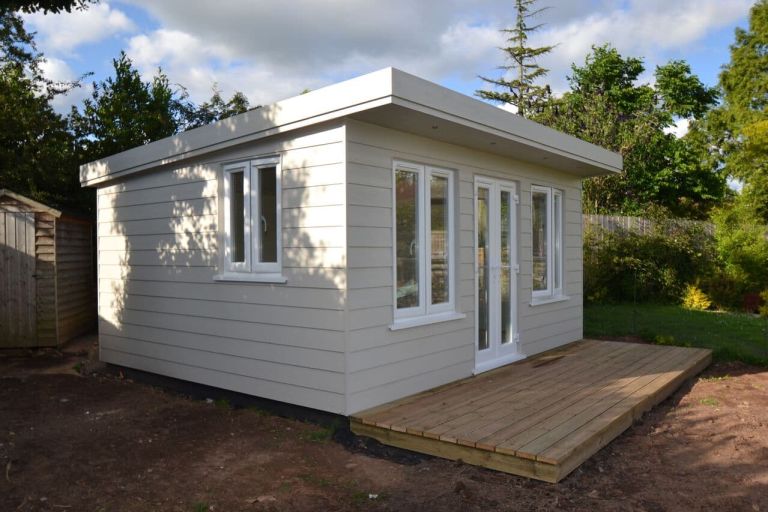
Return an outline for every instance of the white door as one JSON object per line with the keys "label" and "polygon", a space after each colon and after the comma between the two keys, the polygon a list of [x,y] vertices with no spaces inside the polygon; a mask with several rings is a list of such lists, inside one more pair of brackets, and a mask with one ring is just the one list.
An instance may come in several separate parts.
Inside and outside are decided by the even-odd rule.
{"label": "white door", "polygon": [[476,290],[476,374],[522,358],[519,348],[517,313],[517,208],[518,198],[515,183],[493,179],[477,177],[475,181],[475,268]]}

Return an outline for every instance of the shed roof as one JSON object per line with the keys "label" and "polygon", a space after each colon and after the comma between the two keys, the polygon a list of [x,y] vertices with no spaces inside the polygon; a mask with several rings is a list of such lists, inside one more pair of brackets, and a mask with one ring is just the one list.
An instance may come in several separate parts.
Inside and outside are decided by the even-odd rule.
{"label": "shed roof", "polygon": [[386,68],[381,70],[313,91],[266,106],[205,126],[119,153],[81,166],[80,179],[83,187],[102,184],[115,178],[245,143],[330,120],[348,117],[522,160],[538,163],[584,177],[622,171],[622,159],[620,155],[428,81],[394,68]]}
{"label": "shed roof", "polygon": [[0,198],[4,197],[8,197],[28,207],[34,211],[39,211],[48,213],[56,217],[60,217],[63,212],[39,202],[6,189],[0,189]]}

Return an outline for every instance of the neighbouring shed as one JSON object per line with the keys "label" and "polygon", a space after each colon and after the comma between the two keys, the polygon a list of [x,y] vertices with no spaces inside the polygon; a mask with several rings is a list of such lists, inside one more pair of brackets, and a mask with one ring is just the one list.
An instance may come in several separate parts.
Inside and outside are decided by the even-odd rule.
{"label": "neighbouring shed", "polygon": [[94,328],[96,323],[96,295],[93,238],[93,223],[87,219],[68,214],[7,190],[0,189],[0,348],[60,346],[67,341]]}

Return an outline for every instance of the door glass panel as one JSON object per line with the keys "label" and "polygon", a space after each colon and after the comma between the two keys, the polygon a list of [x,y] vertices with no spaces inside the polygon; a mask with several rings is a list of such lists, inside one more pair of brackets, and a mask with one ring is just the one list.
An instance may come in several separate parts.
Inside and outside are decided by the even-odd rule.
{"label": "door glass panel", "polygon": [[244,172],[231,172],[230,214],[231,251],[231,261],[234,263],[241,263],[245,261],[245,230],[244,179]]}
{"label": "door glass panel", "polygon": [[396,295],[397,309],[419,307],[419,280],[418,213],[419,209],[418,200],[418,173],[404,170],[397,170],[395,174],[396,200],[396,281],[397,286]]}
{"label": "door glass panel", "polygon": [[431,175],[430,180],[430,195],[431,245],[431,304],[441,304],[449,302],[449,257],[448,248],[450,247],[448,237],[449,216],[448,205],[448,180],[446,176]]}
{"label": "door glass panel", "polygon": [[478,293],[478,324],[477,328],[478,350],[485,350],[490,347],[489,328],[489,274],[490,270],[489,251],[489,188],[478,187],[477,192],[476,218],[477,226],[477,252],[476,259],[478,267],[477,285]]}
{"label": "door glass panel", "polygon": [[501,308],[500,322],[501,344],[506,344],[512,341],[511,308],[512,306],[511,301],[512,271],[511,266],[512,258],[510,217],[512,205],[511,200],[511,195],[509,191],[501,191],[500,198],[500,234],[501,242],[500,246],[501,252],[501,270],[500,274]]}
{"label": "door glass panel", "polygon": [[[277,206],[276,167],[263,168],[258,171],[259,175],[259,182],[260,228],[260,247],[259,262],[277,262],[277,248],[278,244],[277,221]],[[255,225],[252,229],[256,229]]]}
{"label": "door glass panel", "polygon": [[547,193],[535,191],[532,194],[532,225],[533,231],[532,235],[533,251],[533,291],[547,290],[548,272],[547,265],[548,251],[549,249],[547,245],[548,236],[547,215]]}

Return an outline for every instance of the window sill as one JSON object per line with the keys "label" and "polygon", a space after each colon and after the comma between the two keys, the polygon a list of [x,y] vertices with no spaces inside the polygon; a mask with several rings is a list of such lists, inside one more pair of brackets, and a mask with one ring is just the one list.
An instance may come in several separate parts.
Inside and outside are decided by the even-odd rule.
{"label": "window sill", "polygon": [[570,300],[570,296],[561,295],[551,297],[533,298],[529,304],[531,306],[536,306],[566,301]]}
{"label": "window sill", "polygon": [[466,314],[455,312],[450,312],[446,313],[442,313],[425,316],[401,319],[396,320],[388,327],[392,331],[427,325],[443,322],[457,320],[466,318]]}
{"label": "window sill", "polygon": [[214,281],[221,282],[242,282],[265,283],[284,284],[287,282],[287,278],[277,273],[253,273],[225,272],[214,276]]}

